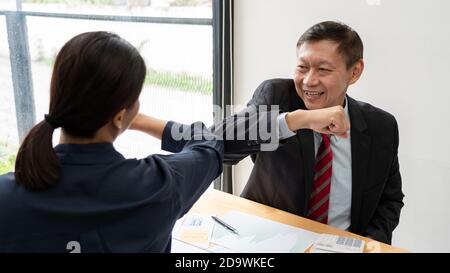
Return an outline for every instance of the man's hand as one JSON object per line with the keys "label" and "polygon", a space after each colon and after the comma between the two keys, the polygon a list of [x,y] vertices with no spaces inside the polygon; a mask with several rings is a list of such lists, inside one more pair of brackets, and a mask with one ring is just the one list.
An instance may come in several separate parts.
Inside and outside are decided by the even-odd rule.
{"label": "man's hand", "polygon": [[288,126],[291,131],[295,131],[301,129],[310,129],[320,133],[327,134],[335,135],[340,137],[347,138],[349,133],[347,133],[350,129],[350,124],[345,114],[345,112],[342,106],[336,106],[334,107],[315,110],[299,110],[289,113],[286,117],[286,121]]}

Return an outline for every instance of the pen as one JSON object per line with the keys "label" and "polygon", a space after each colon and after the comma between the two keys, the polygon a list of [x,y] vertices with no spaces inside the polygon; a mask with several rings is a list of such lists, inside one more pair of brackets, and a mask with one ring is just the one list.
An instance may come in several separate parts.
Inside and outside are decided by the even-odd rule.
{"label": "pen", "polygon": [[215,221],[233,233],[237,235],[239,235],[238,231],[234,228],[217,217],[213,216],[211,216],[214,221]]}

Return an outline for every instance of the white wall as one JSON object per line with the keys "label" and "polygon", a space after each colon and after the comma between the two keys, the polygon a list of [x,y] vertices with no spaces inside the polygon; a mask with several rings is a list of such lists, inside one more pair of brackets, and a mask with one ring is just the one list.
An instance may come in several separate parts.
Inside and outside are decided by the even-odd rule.
{"label": "white wall", "polygon": [[[450,252],[450,159],[447,138],[450,134],[450,90],[448,86],[450,75],[450,15],[450,0],[341,0],[236,0],[235,6],[235,98],[238,105],[246,104],[255,89],[263,80],[276,77],[292,77],[295,64],[295,47],[297,39],[307,28],[320,21],[329,20],[342,21],[357,30],[365,44],[365,54],[366,70],[361,80],[349,90],[349,94],[357,99],[368,102],[386,110],[396,116],[400,130],[400,142],[399,155],[405,198],[399,226],[394,233],[393,244],[416,252]],[[247,160],[238,166],[235,172],[236,194],[240,192],[248,178],[252,165],[251,161]]]}

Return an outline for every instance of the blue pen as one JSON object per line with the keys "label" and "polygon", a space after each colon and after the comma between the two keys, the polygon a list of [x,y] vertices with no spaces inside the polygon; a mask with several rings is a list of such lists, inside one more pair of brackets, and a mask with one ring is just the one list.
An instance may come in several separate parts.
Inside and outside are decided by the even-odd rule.
{"label": "blue pen", "polygon": [[213,220],[220,224],[220,225],[224,227],[233,233],[237,235],[239,235],[238,231],[234,228],[222,220],[217,217],[213,216],[211,216]]}

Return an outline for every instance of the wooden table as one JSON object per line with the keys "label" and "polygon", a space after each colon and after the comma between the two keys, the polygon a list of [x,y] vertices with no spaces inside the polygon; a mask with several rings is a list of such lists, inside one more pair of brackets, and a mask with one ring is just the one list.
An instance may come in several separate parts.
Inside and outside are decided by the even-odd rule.
{"label": "wooden table", "polygon": [[407,252],[405,250],[382,243],[348,232],[307,219],[290,213],[255,202],[216,190],[208,190],[197,202],[191,210],[192,213],[209,214],[214,214],[221,216],[232,210],[243,212],[293,226],[318,233],[325,233],[358,238],[366,241],[364,253],[398,253]]}

